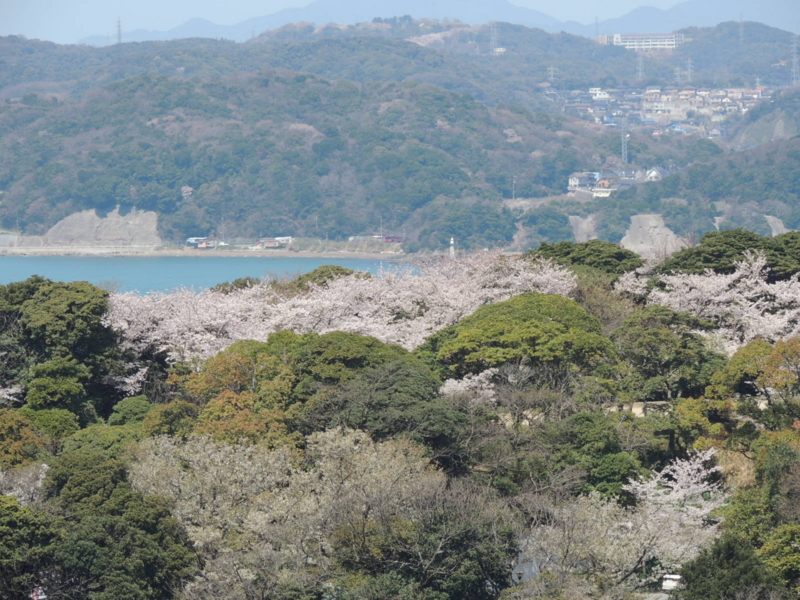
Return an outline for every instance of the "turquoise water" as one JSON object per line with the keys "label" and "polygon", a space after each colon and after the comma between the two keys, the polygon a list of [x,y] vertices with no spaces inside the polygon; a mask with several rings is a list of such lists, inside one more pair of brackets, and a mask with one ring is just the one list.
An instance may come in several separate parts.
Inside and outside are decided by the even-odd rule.
{"label": "turquoise water", "polygon": [[115,291],[137,290],[143,293],[150,291],[166,291],[183,286],[197,289],[210,287],[223,282],[246,276],[257,277],[296,275],[308,272],[320,266],[332,264],[356,270],[376,273],[381,267],[388,268],[391,262],[377,260],[288,257],[82,257],[73,256],[55,257],[1,256],[0,261],[0,284],[23,280],[33,275],[39,275],[55,281],[87,281]]}

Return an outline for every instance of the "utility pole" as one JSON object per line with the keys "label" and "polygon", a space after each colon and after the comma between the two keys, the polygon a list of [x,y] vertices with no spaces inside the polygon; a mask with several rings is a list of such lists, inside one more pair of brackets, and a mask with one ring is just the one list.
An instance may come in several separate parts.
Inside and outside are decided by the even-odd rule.
{"label": "utility pole", "polygon": [[121,44],[122,42],[121,18],[118,17],[117,26],[117,44]]}
{"label": "utility pole", "polygon": [[645,77],[644,59],[644,55],[639,54],[637,58],[637,73],[636,77],[638,81],[643,81]]}
{"label": "utility pole", "polygon": [[798,37],[796,34],[793,38],[792,51],[792,70],[791,74],[792,86],[796,86],[800,84],[800,59],[798,55]]}
{"label": "utility pole", "polygon": [[693,60],[690,58],[688,58],[687,63],[686,76],[687,82],[691,83],[692,81],[693,67]]}

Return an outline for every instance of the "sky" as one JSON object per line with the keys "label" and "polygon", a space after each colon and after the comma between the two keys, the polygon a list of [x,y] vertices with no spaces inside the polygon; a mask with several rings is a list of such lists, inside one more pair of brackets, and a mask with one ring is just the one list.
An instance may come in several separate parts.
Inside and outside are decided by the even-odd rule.
{"label": "sky", "polygon": [[[117,18],[121,18],[123,29],[169,30],[193,18],[200,17],[221,25],[235,24],[251,17],[268,15],[285,8],[309,5],[310,0],[36,0],[0,0],[0,35],[18,35],[63,43],[74,43],[82,38],[94,35],[115,35]],[[620,16],[643,4],[667,9],[678,0],[561,0],[557,3],[546,0],[510,0],[515,4],[536,9],[559,19],[591,23],[597,17],[601,20]]]}

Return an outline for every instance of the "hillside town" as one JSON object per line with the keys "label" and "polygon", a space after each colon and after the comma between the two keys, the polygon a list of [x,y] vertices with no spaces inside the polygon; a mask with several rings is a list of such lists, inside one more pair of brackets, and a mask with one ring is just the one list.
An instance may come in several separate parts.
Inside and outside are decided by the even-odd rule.
{"label": "hillside town", "polygon": [[601,172],[575,172],[570,175],[568,181],[568,191],[573,192],[582,192],[591,193],[594,198],[607,198],[614,192],[621,191],[639,183],[659,181],[672,173],[668,170],[659,166],[646,169],[639,169],[605,170]]}
{"label": "hillside town", "polygon": [[734,115],[743,115],[758,103],[770,96],[771,92],[761,86],[750,88],[723,88],[719,89],[701,88],[686,85],[682,86],[608,89],[594,87],[587,90],[549,90],[545,93],[559,103],[564,113],[600,123],[610,128],[634,128],[648,130],[653,136],[694,134],[715,138],[724,135],[726,119]]}

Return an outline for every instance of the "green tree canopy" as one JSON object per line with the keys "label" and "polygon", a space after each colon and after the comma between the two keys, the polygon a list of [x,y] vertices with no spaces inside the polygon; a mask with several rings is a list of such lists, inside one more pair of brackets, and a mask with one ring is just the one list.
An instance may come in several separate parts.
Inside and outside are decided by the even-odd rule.
{"label": "green tree canopy", "polygon": [[339,426],[366,431],[378,442],[400,436],[405,436],[435,448],[442,448],[451,444],[463,417],[454,407],[438,396],[440,381],[429,369],[415,360],[401,359],[362,372],[355,378],[345,383],[324,402],[309,408],[305,415],[305,426],[318,430]]}
{"label": "green tree canopy", "polygon": [[525,256],[532,258],[548,258],[569,267],[586,267],[610,274],[619,275],[636,269],[644,264],[643,259],[635,253],[612,243],[600,240],[593,240],[586,242],[578,243],[566,241],[551,244],[543,243],[536,249],[529,252]]}
{"label": "green tree canopy", "polygon": [[62,535],[55,519],[40,511],[20,506],[14,497],[0,495],[0,589],[6,600],[28,600],[34,587],[43,584],[49,579],[48,573],[53,567],[54,557]]}
{"label": "green tree canopy", "polygon": [[457,324],[434,334],[415,353],[445,377],[460,377],[512,362],[531,364],[560,364],[580,370],[592,370],[602,363],[615,360],[613,345],[600,334],[600,323],[575,302],[562,296],[533,293],[524,293],[505,301],[483,307]]}
{"label": "green tree canopy", "polygon": [[66,453],[54,462],[45,481],[45,491],[64,513],[68,525],[63,541],[57,549],[56,560],[64,577],[58,587],[72,594],[78,593],[88,600],[110,600],[114,598],[129,598],[145,600],[169,600],[182,580],[194,572],[196,563],[184,534],[175,520],[170,515],[169,504],[164,498],[143,496],[131,488],[123,462],[90,452]]}
{"label": "green tree canopy", "polygon": [[0,286],[0,319],[9,325],[0,335],[0,345],[17,347],[6,360],[0,359],[0,380],[23,387],[29,405],[34,408],[65,408],[78,414],[84,423],[92,420],[95,412],[105,418],[120,395],[111,382],[111,376],[120,371],[115,334],[102,321],[108,307],[108,293],[86,282],[61,283],[34,276],[23,282]]}
{"label": "green tree canopy", "polygon": [[761,251],[766,255],[771,281],[787,279],[800,271],[800,232],[791,232],[772,237],[762,236],[743,229],[731,229],[720,231],[713,231],[704,235],[697,246],[681,250],[670,257],[658,267],[657,273],[701,273],[709,269],[717,273],[732,273],[735,269],[735,262],[743,259],[746,251]]}
{"label": "green tree canopy", "polygon": [[715,541],[712,547],[701,551],[698,557],[681,568],[682,585],[677,595],[681,600],[727,600],[735,597],[737,593],[750,591],[756,594],[756,598],[767,599],[769,591],[781,588],[777,578],[770,574],[756,553],[749,541],[730,534],[727,534]]}
{"label": "green tree canopy", "polygon": [[702,394],[714,373],[724,365],[725,357],[707,349],[703,338],[692,332],[709,327],[705,323],[687,313],[679,313],[660,306],[650,306],[627,318],[611,335],[620,357],[629,367],[623,386],[634,400],[665,400]]}
{"label": "green tree canopy", "polygon": [[142,395],[128,398],[115,405],[111,414],[108,420],[108,425],[113,426],[131,424],[136,424],[142,422],[153,406],[148,400],[147,397]]}

